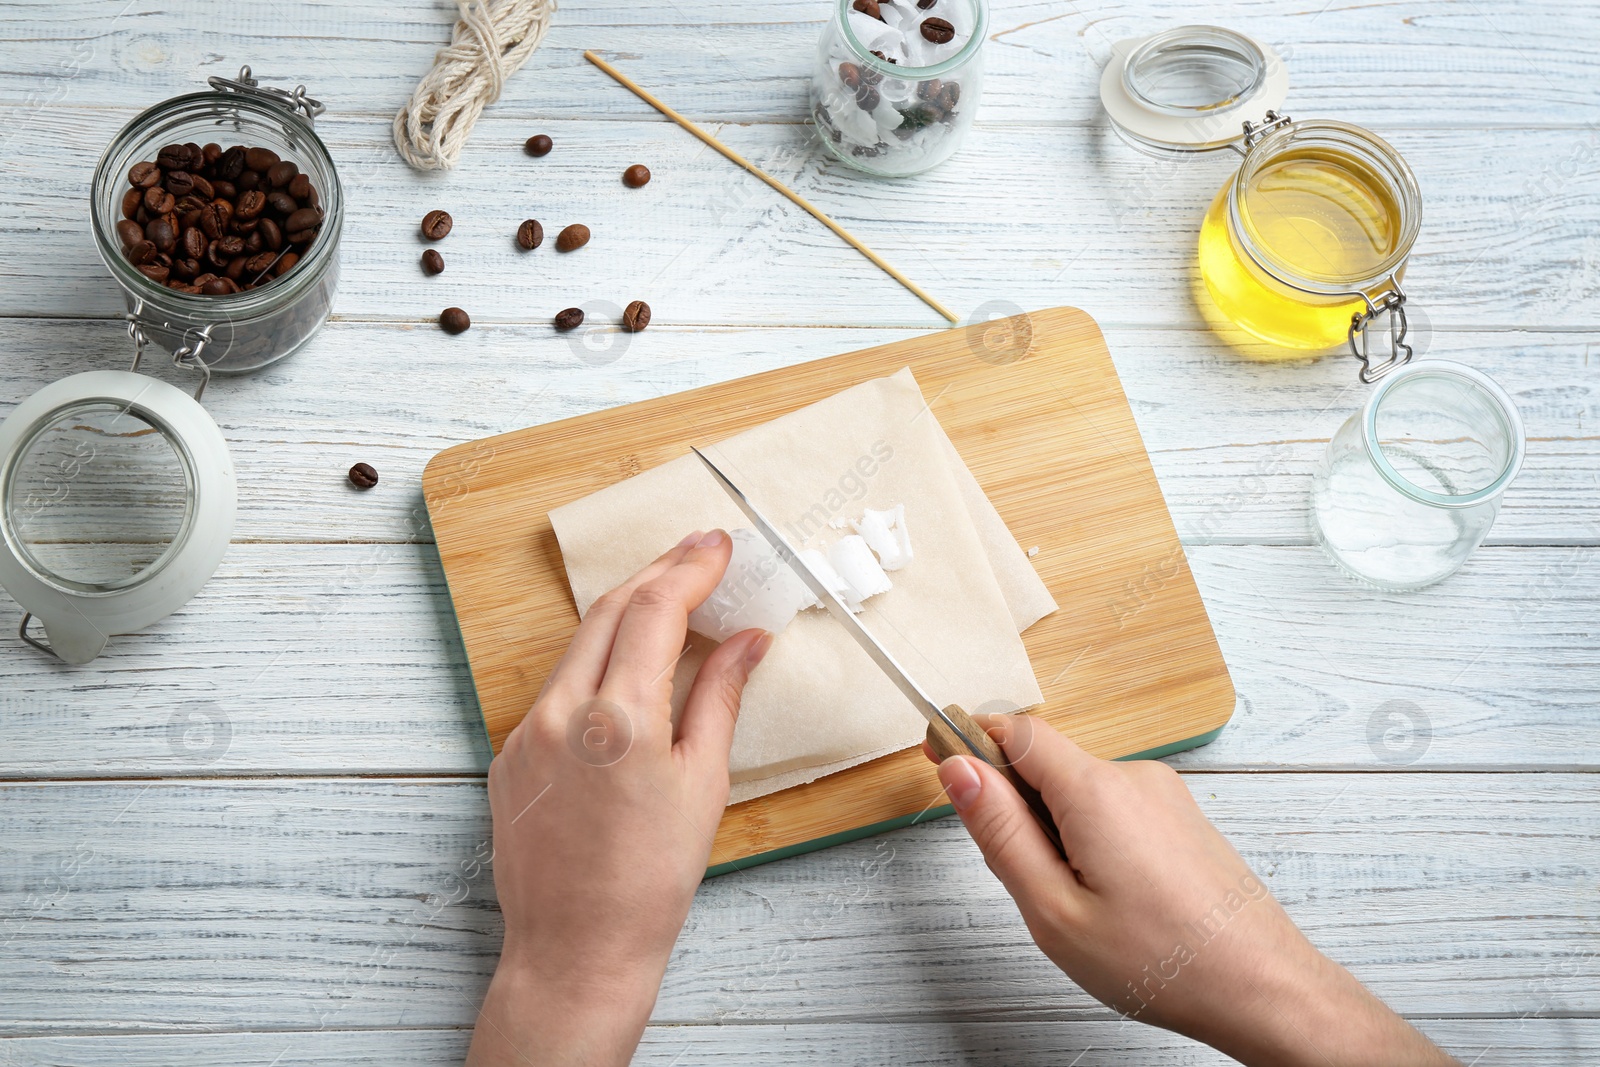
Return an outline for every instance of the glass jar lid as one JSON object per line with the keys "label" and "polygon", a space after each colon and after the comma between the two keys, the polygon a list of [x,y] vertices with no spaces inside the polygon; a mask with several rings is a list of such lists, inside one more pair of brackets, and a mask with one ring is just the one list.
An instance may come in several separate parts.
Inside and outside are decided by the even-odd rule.
{"label": "glass jar lid", "polygon": [[1116,132],[1142,151],[1187,153],[1209,151],[1239,142],[1246,121],[1259,125],[1284,104],[1288,90],[1287,72],[1281,57],[1272,49],[1225,27],[1182,26],[1145,38],[1117,42],[1101,77],[1100,96]]}
{"label": "glass jar lid", "polygon": [[[88,663],[101,653],[110,635],[143,628],[181,608],[215,572],[228,545],[236,513],[236,481],[227,445],[218,426],[193,397],[162,381],[130,371],[94,371],[58,380],[25,399],[0,425],[0,584],[26,612],[21,632],[24,639],[72,664]],[[29,617],[40,620],[47,641],[28,636]]]}

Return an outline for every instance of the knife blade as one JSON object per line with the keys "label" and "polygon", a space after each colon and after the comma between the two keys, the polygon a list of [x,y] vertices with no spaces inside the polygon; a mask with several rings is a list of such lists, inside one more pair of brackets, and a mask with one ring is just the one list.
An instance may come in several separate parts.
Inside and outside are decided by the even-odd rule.
{"label": "knife blade", "polygon": [[1011,766],[993,739],[956,704],[941,708],[909,675],[857,617],[809,567],[787,539],[752,502],[746,493],[697,447],[690,447],[719,485],[785,563],[929,723],[927,742],[940,758],[956,754],[969,754],[992,766],[1016,788],[1059,853],[1066,855],[1052,814],[1038,792]]}

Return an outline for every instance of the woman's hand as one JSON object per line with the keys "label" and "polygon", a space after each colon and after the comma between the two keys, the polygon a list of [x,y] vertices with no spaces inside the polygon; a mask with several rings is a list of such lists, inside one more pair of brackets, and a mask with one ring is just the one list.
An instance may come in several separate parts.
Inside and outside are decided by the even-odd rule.
{"label": "woman's hand", "polygon": [[771,634],[748,630],[725,641],[701,666],[676,730],[670,712],[673,670],[685,647],[687,614],[707,597],[725,572],[732,548],[725,532],[695,533],[593,605],[528,716],[511,734],[489,770],[496,888],[506,927],[502,957],[478,1020],[468,1064],[627,1064],[649,1016],[668,958],[705,870],[729,790],[728,755],[745,680],[771,644]]}
{"label": "woman's hand", "polygon": [[1016,791],[990,766],[965,756],[946,759],[938,769],[941,782],[992,870],[1015,899],[1036,943],[1064,972],[1100,1001],[1129,1017],[1193,1036],[1250,1065],[1427,1065],[1455,1063],[1311,945],[1226,839],[1206,820],[1177,773],[1158,761],[1118,763],[1096,759],[1043,722],[1021,715],[988,717],[986,725],[1023,778],[1039,790],[1055,817],[1069,860],[1061,859]]}

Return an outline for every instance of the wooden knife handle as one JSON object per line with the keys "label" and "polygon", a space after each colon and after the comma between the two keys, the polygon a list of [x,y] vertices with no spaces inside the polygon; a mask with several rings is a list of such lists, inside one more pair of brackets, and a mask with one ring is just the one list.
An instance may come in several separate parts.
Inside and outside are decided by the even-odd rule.
{"label": "wooden knife handle", "polygon": [[[1065,852],[1054,818],[1042,797],[1010,764],[999,745],[958,705],[950,705],[943,709],[946,717],[980,750],[983,757],[1002,774],[1028,805],[1055,848],[1065,859]],[[972,755],[971,750],[961,735],[954,732],[943,721],[935,720],[929,722],[926,738],[928,745],[941,760],[954,755]]]}

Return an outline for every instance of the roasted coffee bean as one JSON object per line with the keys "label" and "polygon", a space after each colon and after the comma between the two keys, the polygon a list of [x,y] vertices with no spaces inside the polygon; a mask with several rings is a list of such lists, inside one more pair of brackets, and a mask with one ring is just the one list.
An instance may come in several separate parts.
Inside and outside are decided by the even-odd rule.
{"label": "roasted coffee bean", "polygon": [[453,226],[453,218],[448,212],[436,209],[427,213],[422,221],[421,228],[421,234],[425,240],[434,241],[441,240],[449,234]]}
{"label": "roasted coffee bean", "polygon": [[268,206],[276,213],[287,216],[297,210],[299,206],[294,198],[285,191],[276,190],[268,194],[267,199]]}
{"label": "roasted coffee bean", "polygon": [[210,243],[203,232],[197,227],[191,226],[183,230],[180,243],[185,256],[191,259],[198,259],[205,255]]}
{"label": "roasted coffee bean", "polygon": [[516,237],[517,243],[522,250],[532,250],[538,248],[542,243],[544,236],[543,227],[537,220],[527,219],[519,226]]}
{"label": "roasted coffee bean", "polygon": [[260,176],[258,172],[246,168],[235,180],[236,188],[242,193],[257,189],[260,184]]}
{"label": "roasted coffee bean", "polygon": [[128,219],[132,220],[142,206],[143,200],[143,190],[139,188],[131,188],[124,193],[121,207],[123,216]]}
{"label": "roasted coffee bean", "polygon": [[960,94],[960,85],[953,83],[946,83],[941,89],[937,103],[946,115],[953,111],[957,104]]}
{"label": "roasted coffee bean", "polygon": [[244,238],[244,251],[252,255],[267,250],[265,240],[260,231],[259,223],[257,228]]}
{"label": "roasted coffee bean", "polygon": [[320,208],[320,197],[316,188],[313,186],[309,188],[305,197],[300,198],[305,206],[316,208]]}
{"label": "roasted coffee bean", "polygon": [[155,165],[166,171],[186,169],[188,161],[188,150],[183,144],[170,144],[159,150]]}
{"label": "roasted coffee bean", "polygon": [[128,179],[131,185],[138,189],[146,189],[157,185],[162,178],[161,169],[157,164],[146,161],[134,164],[130,169]]}
{"label": "roasted coffee bean", "polygon": [[280,157],[272,150],[262,147],[253,147],[246,150],[245,157],[246,165],[251,169],[258,172],[265,172],[280,162]]}
{"label": "roasted coffee bean", "polygon": [[[205,259],[206,263],[218,269],[225,269],[232,257],[223,254],[221,250],[221,241],[217,240],[209,243]],[[237,253],[244,253],[243,241],[239,238],[233,236],[232,240],[241,242]]]}
{"label": "roasted coffee bean", "polygon": [[152,216],[163,215],[173,210],[176,203],[175,197],[158,186],[147,189],[144,194],[143,205],[148,213]]}
{"label": "roasted coffee bean", "polygon": [[209,282],[217,278],[216,274],[209,271],[206,271],[193,278],[193,283],[197,286],[202,287]]}
{"label": "roasted coffee bean", "polygon": [[116,231],[124,249],[128,249],[144,238],[144,229],[131,219],[121,219],[116,226]]}
{"label": "roasted coffee bean", "polygon": [[278,259],[273,269],[274,277],[282,276],[290,271],[298,262],[299,256],[292,251],[283,253]]}
{"label": "roasted coffee bean", "polygon": [[192,284],[176,280],[169,280],[167,283],[168,288],[174,291],[188,295],[199,295],[202,291],[197,287]]}
{"label": "roasted coffee bean", "polygon": [[204,165],[209,166],[214,165],[219,159],[223,153],[222,147],[216,143],[207,143],[202,148],[202,156]]}
{"label": "roasted coffee bean", "polygon": [[267,178],[270,185],[275,189],[282,188],[288,185],[298,174],[298,167],[293,161],[281,160],[269,168],[267,172]]}
{"label": "roasted coffee bean", "polygon": [[168,173],[165,178],[163,184],[167,191],[178,199],[191,194],[194,189],[194,180],[192,175],[185,171],[174,171]]}
{"label": "roasted coffee bean", "polygon": [[258,190],[251,190],[241,194],[234,208],[233,215],[234,219],[247,221],[256,218],[265,208],[267,204],[267,196]]}
{"label": "roasted coffee bean", "polygon": [[213,189],[212,199],[221,198],[231,201],[236,199],[238,195],[237,187],[232,182],[219,179],[212,183]]}
{"label": "roasted coffee bean", "polygon": [[181,280],[192,280],[201,273],[202,265],[199,260],[191,258],[183,258],[174,260],[171,270],[173,276]]}
{"label": "roasted coffee bean", "polygon": [[[308,207],[296,209],[288,215],[283,225],[283,229],[291,235],[299,232],[315,230],[321,223],[321,215],[318,209]],[[292,241],[298,239],[291,236]]]}
{"label": "roasted coffee bean", "polygon": [[265,247],[274,251],[281,250],[283,243],[283,232],[278,223],[269,218],[263,218],[253,236],[259,236],[264,243]]}
{"label": "roasted coffee bean", "polygon": [[638,188],[643,186],[651,180],[651,174],[647,167],[641,164],[635,164],[627,167],[623,174],[623,183],[631,188]]}
{"label": "roasted coffee bean", "polygon": [[243,276],[247,261],[246,257],[241,256],[229,262],[229,263],[223,275],[235,281],[239,281]]}
{"label": "roasted coffee bean", "polygon": [[859,107],[865,111],[872,111],[877,107],[881,99],[878,89],[871,85],[863,84],[856,92],[856,100]]}
{"label": "roasted coffee bean", "polygon": [[553,321],[554,328],[558,331],[565,332],[574,329],[582,324],[584,320],[584,312],[578,307],[569,307],[557,313]]}
{"label": "roasted coffee bean", "polygon": [[215,174],[217,178],[231,183],[237,181],[246,168],[246,150],[241,146],[233,146],[228,149],[217,162],[215,168]]}
{"label": "roasted coffee bean", "polygon": [[246,262],[245,273],[251,276],[259,275],[272,267],[278,258],[276,254],[269,252],[263,252],[249,258]]}
{"label": "roasted coffee bean", "polygon": [[861,83],[862,75],[861,68],[855,64],[843,61],[838,68],[838,74],[841,81],[846,87],[853,91],[857,89]]}
{"label": "roasted coffee bean", "polygon": [[364,490],[370,489],[378,484],[379,476],[375,468],[365,462],[358,462],[349,469],[347,476],[350,483],[359,489]]}
{"label": "roasted coffee bean", "polygon": [[451,334],[458,334],[467,330],[470,326],[470,318],[464,310],[457,307],[448,307],[440,315],[439,322],[442,329]]}
{"label": "roasted coffee bean", "polygon": [[937,44],[944,44],[953,40],[955,33],[954,26],[947,20],[932,16],[921,23],[920,30],[923,37],[930,42]]}
{"label": "roasted coffee bean", "polygon": [[854,10],[865,14],[880,21],[884,21],[881,12],[879,3],[875,0],[854,0],[852,6]]}
{"label": "roasted coffee bean", "polygon": [[148,278],[159,283],[165,283],[170,276],[170,267],[153,262],[142,265],[136,268]]}
{"label": "roasted coffee bean", "polygon": [[253,219],[241,219],[235,216],[229,223],[227,228],[229,232],[242,236],[246,236],[254,232],[260,223],[260,217]]}
{"label": "roasted coffee bean", "polygon": [[216,195],[215,188],[211,182],[200,174],[192,174],[191,179],[193,192],[207,200],[213,199]]}
{"label": "roasted coffee bean", "polygon": [[198,287],[206,295],[227,295],[239,291],[238,285],[225,277],[214,277]]}
{"label": "roasted coffee bean", "polygon": [[640,332],[649,325],[651,318],[651,310],[648,304],[642,301],[636,300],[629,303],[624,311],[622,321],[623,328],[630,332]]}
{"label": "roasted coffee bean", "polygon": [[541,157],[549,153],[553,147],[553,143],[550,137],[543,134],[531,136],[525,143],[524,148],[527,154],[534,157]]}
{"label": "roasted coffee bean", "polygon": [[917,7],[921,10],[926,10],[934,6],[937,0],[917,0]]}
{"label": "roasted coffee bean", "polygon": [[897,64],[897,61],[889,57],[880,50],[873,50],[871,54],[880,60],[892,64]]}
{"label": "roasted coffee bean", "polygon": [[285,234],[286,243],[301,246],[301,250],[305,251],[316,239],[319,230],[312,229],[303,231],[290,231]]}
{"label": "roasted coffee bean", "polygon": [[217,248],[222,254],[222,260],[221,265],[245,252],[246,248],[246,241],[238,236],[230,235],[218,239],[216,243]]}
{"label": "roasted coffee bean", "polygon": [[931,79],[917,84],[916,94],[919,99],[927,101],[936,100],[943,84],[940,79]]}
{"label": "roasted coffee bean", "polygon": [[204,234],[211,239],[216,239],[223,235],[226,224],[223,211],[218,205],[228,203],[227,201],[215,201],[202,210],[198,224]]}
{"label": "roasted coffee bean", "polygon": [[145,236],[163,253],[170,253],[175,250],[177,243],[177,235],[165,216],[152,220],[146,228]]}
{"label": "roasted coffee bean", "polygon": [[301,173],[295,175],[287,187],[289,194],[302,203],[306,202],[312,191],[311,181],[308,175]]}
{"label": "roasted coffee bean", "polygon": [[444,270],[444,261],[441,254],[435,249],[430,248],[423,252],[421,258],[422,270],[429,275],[436,275]]}
{"label": "roasted coffee bean", "polygon": [[564,228],[557,237],[556,244],[557,250],[564,253],[576,250],[587,244],[591,236],[589,228],[582,224],[573,224]]}

